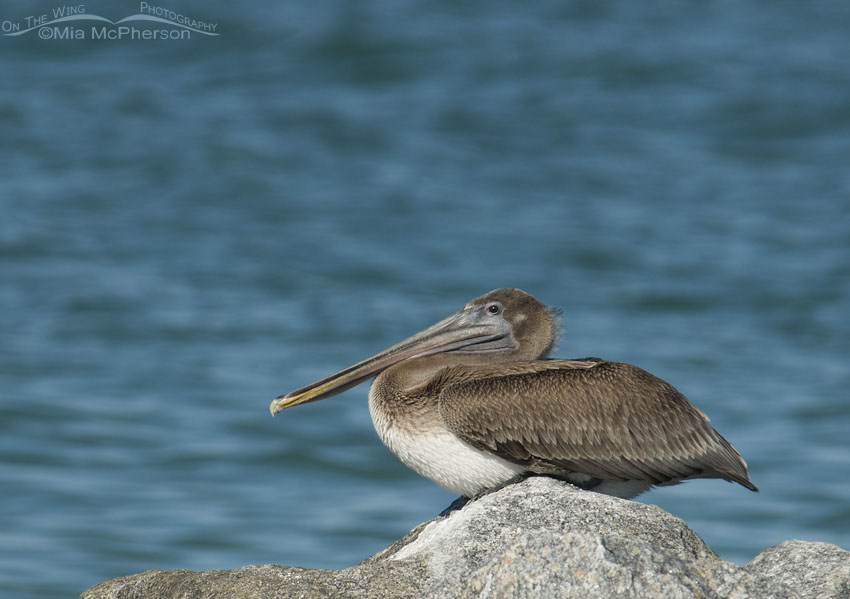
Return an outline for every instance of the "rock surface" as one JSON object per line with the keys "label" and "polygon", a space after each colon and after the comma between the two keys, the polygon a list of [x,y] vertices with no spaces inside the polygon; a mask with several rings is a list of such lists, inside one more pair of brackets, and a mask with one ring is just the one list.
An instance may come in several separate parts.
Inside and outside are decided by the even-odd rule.
{"label": "rock surface", "polygon": [[766,550],[743,567],[720,560],[684,522],[660,508],[583,491],[551,479],[534,478],[508,487],[417,527],[402,539],[358,565],[340,571],[274,566],[249,566],[230,571],[155,570],[104,582],[83,593],[83,599],[190,598],[236,597],[249,599],[316,598],[555,598],[580,597],[584,599],[627,597],[769,599],[850,599],[850,553],[834,545],[790,540]]}

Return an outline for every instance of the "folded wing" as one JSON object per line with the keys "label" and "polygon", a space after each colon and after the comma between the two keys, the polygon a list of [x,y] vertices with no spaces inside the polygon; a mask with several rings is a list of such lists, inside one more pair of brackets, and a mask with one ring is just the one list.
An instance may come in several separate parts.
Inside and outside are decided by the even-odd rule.
{"label": "folded wing", "polygon": [[530,472],[575,478],[588,477],[601,481],[616,480],[645,481],[652,485],[671,484],[690,478],[721,478],[736,482],[752,490],[758,490],[749,480],[745,462],[733,446],[708,424],[708,418],[671,385],[643,370],[628,364],[586,358],[582,360],[552,360],[521,362],[491,367],[458,366],[447,368],[433,383],[439,387],[440,415],[449,430],[469,444],[526,467]]}

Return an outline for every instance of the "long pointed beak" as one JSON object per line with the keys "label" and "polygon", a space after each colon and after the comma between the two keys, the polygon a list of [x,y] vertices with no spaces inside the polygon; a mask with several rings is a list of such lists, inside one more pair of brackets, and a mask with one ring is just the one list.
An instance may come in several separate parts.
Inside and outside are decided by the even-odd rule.
{"label": "long pointed beak", "polygon": [[422,331],[360,362],[311,384],[276,398],[270,403],[270,413],[274,415],[286,408],[330,397],[358,385],[393,365],[405,360],[422,356],[453,351],[472,352],[501,351],[514,348],[510,335],[510,326],[505,320],[489,318],[480,309],[466,308],[444,319]]}

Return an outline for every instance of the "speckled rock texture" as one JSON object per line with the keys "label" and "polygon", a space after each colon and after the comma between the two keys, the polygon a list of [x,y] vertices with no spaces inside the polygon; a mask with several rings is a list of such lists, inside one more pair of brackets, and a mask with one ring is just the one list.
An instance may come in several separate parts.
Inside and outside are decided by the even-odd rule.
{"label": "speckled rock texture", "polygon": [[152,571],[106,581],[84,592],[83,599],[214,598],[275,599],[289,598],[524,598],[615,598],[850,599],[850,553],[834,545],[789,540],[764,551],[744,567],[720,560],[684,522],[660,508],[583,491],[549,478],[532,478],[481,498],[417,527],[402,539],[358,565],[340,571],[316,570],[272,565],[250,566],[230,571]]}

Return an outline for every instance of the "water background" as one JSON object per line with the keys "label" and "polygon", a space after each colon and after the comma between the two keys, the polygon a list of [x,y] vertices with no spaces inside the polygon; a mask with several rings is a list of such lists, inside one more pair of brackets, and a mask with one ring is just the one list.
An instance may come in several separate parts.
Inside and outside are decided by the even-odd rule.
{"label": "water background", "polygon": [[[218,25],[219,36],[175,40],[42,40],[36,33],[0,39],[0,586],[2,597],[68,598],[105,579],[155,568],[215,569],[267,563],[334,569],[355,564],[442,510],[455,497],[405,468],[377,440],[367,410],[365,384],[333,399],[268,416],[270,399],[372,354],[433,322],[493,288],[514,285],[565,311],[560,357],[600,356],[637,364],[676,385],[745,456],[760,494],[720,481],[696,481],[641,496],[683,518],[724,558],[743,564],[767,547],[791,537],[850,545],[850,5],[846,3],[515,3],[331,2],[196,3],[171,3],[167,8]],[[0,22],[53,10],[50,2],[6,2]],[[85,11],[116,20],[138,12],[137,2],[98,2]]]}

